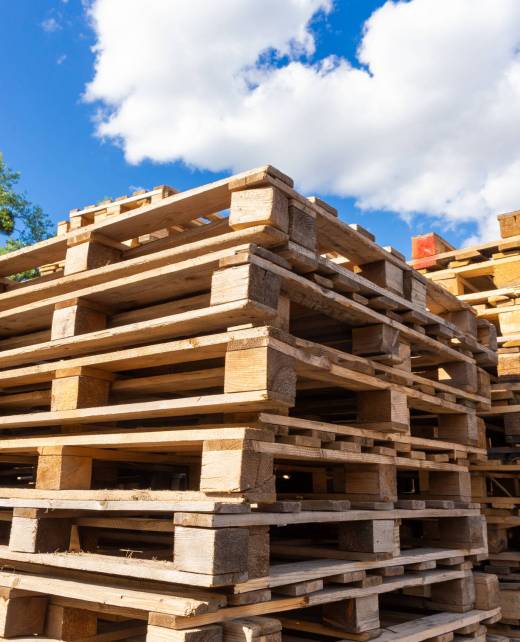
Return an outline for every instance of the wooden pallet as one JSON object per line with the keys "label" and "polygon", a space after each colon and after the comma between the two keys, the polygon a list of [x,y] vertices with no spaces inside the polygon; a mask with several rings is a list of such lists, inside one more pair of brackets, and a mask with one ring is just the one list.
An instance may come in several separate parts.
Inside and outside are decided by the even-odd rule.
{"label": "wooden pallet", "polygon": [[520,622],[520,603],[516,598],[520,587],[519,544],[516,533],[519,526],[520,490],[519,482],[520,388],[520,319],[517,294],[520,287],[520,239],[517,212],[499,216],[503,239],[460,250],[443,247],[443,241],[435,235],[428,235],[415,240],[415,255],[412,264],[421,268],[422,273],[458,296],[459,300],[472,304],[480,320],[493,323],[499,347],[496,373],[491,369],[491,407],[477,411],[486,421],[489,460],[471,463],[473,498],[480,503],[488,525],[489,559],[483,567],[489,572],[497,574],[500,581],[500,600],[503,616],[503,620],[492,629],[495,633],[517,638],[515,628]]}
{"label": "wooden pallet", "polygon": [[[290,513],[253,511],[249,513],[190,513],[182,512],[157,514],[128,513],[124,516],[105,511],[101,516],[62,510],[14,509],[10,531],[8,514],[5,518],[4,544],[0,547],[0,557],[8,563],[26,562],[88,571],[104,566],[114,575],[163,579],[185,585],[210,586],[236,585],[253,586],[270,581],[271,568],[279,562],[326,560],[373,562],[373,567],[415,565],[422,559],[430,567],[434,567],[437,560],[463,556],[481,557],[487,553],[484,524],[476,509],[434,509],[303,511]],[[319,565],[313,569],[325,574],[329,567],[327,561],[322,569]],[[311,507],[320,500],[311,500],[303,503]],[[193,547],[194,543],[203,547],[204,553]],[[131,564],[126,558],[132,556]]]}
{"label": "wooden pallet", "polygon": [[[230,605],[225,595],[192,590],[179,591],[163,587],[161,594],[150,590],[145,581],[140,587],[102,582],[99,577],[80,582],[74,579],[25,573],[0,572],[0,584],[4,599],[0,607],[5,618],[3,637],[39,635],[43,634],[56,639],[68,624],[69,636],[93,633],[99,619],[119,621],[117,636],[130,630],[138,634],[142,632],[142,623],[146,626],[147,640],[256,640],[260,642],[264,635],[274,635],[273,640],[281,640],[281,632],[300,631],[356,640],[367,640],[384,633],[380,627],[393,620],[389,632],[402,634],[407,630],[402,626],[393,631],[393,626],[408,618],[414,632],[424,639],[425,625],[436,625],[447,631],[476,632],[480,623],[496,620],[500,609],[490,605],[495,600],[488,590],[482,592],[480,582],[474,582],[472,572],[462,569],[417,571],[400,577],[370,576],[356,583],[342,585],[340,579],[326,585],[308,582],[299,586],[298,592],[287,595],[282,592],[265,602]],[[417,605],[421,602],[427,603],[430,611],[441,611],[440,615],[414,622],[413,614],[402,614],[402,605],[408,602],[418,618]],[[389,614],[385,611],[392,602],[400,605]],[[26,614],[23,620],[17,616],[22,610]]]}
{"label": "wooden pallet", "polygon": [[[444,612],[425,615],[422,611],[382,611],[380,620],[381,624],[380,633],[376,640],[383,642],[419,642],[423,640],[480,640],[485,639],[485,632],[490,623],[496,616],[497,609],[490,610],[474,610],[464,614]],[[284,629],[290,632],[282,637],[285,642],[302,642],[306,640],[327,640],[333,641],[344,639],[344,632],[329,626],[307,621],[291,620],[283,619]],[[311,633],[312,636],[298,637],[300,631],[306,634]],[[482,623],[486,624],[485,628]]]}
{"label": "wooden pallet", "polygon": [[[15,609],[34,602],[38,609],[74,609],[118,621],[116,631],[95,630],[108,640],[145,621],[147,642],[174,640],[279,640],[286,628],[278,614],[296,610],[295,618],[322,616],[353,639],[374,637],[381,596],[398,594],[427,600],[421,607],[449,611],[439,597],[446,590],[464,613],[474,610],[472,563],[487,553],[486,532],[477,506],[472,503],[469,467],[486,464],[484,424],[478,413],[490,410],[490,371],[497,364],[492,323],[478,319],[471,307],[409,267],[397,251],[380,247],[369,233],[342,222],[333,208],[317,198],[305,198],[294,191],[291,179],[269,166],[179,194],[165,187],[74,212],[56,237],[0,258],[0,409],[0,584]],[[19,284],[9,275],[51,263],[63,267]],[[365,624],[356,623],[368,604],[373,613]],[[53,630],[21,632],[57,638]],[[461,620],[449,620],[450,631],[462,629]]]}

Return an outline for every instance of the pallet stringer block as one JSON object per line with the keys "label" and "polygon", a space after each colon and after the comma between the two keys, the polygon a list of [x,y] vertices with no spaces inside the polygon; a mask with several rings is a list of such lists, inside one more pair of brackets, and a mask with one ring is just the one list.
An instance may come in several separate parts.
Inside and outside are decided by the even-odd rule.
{"label": "pallet stringer block", "polygon": [[210,575],[242,574],[247,579],[249,536],[248,528],[222,528],[218,529],[181,527],[175,527],[174,565],[177,570]]}
{"label": "pallet stringer block", "polygon": [[97,614],[91,611],[53,604],[49,604],[47,611],[45,629],[45,635],[52,639],[69,641],[96,636],[97,631]]}
{"label": "pallet stringer block", "polygon": [[69,410],[106,405],[109,397],[110,385],[114,378],[113,374],[97,368],[87,367],[67,368],[56,370],[51,386],[51,411]]}
{"label": "pallet stringer block", "polygon": [[467,413],[455,414],[447,414],[443,413],[438,415],[438,435],[439,439],[466,445],[481,447],[485,447],[485,428],[483,420],[473,411],[468,411]]}
{"label": "pallet stringer block", "polygon": [[205,441],[203,445],[200,482],[200,490],[209,493],[231,493],[245,496],[250,501],[272,502],[276,499],[273,455],[259,452],[255,449],[254,442],[247,440],[216,440],[214,441]]}
{"label": "pallet stringer block", "polygon": [[291,357],[268,345],[267,339],[260,339],[255,341],[243,340],[232,341],[228,343],[225,360],[224,393],[230,393],[256,391],[264,390],[275,399],[279,399],[286,404],[294,405],[296,393],[296,370],[294,361]]}
{"label": "pallet stringer block", "polygon": [[64,274],[67,275],[104,266],[120,260],[123,251],[127,249],[125,246],[106,237],[98,233],[85,232],[67,240],[67,249],[65,259]]}
{"label": "pallet stringer block", "polygon": [[239,229],[256,225],[270,225],[279,229],[284,232],[289,232],[289,202],[287,198],[281,191],[274,187],[261,187],[259,188],[242,190],[232,192],[229,220],[229,224],[232,229]]}
{"label": "pallet stringer block", "polygon": [[378,595],[374,594],[330,603],[323,606],[322,611],[324,621],[347,632],[354,633],[359,633],[376,630],[380,628],[379,613],[379,602]]}
{"label": "pallet stringer block", "polygon": [[391,326],[384,324],[352,328],[352,353],[356,355],[367,356],[374,356],[381,355],[399,357],[400,336],[399,331]]}
{"label": "pallet stringer block", "polygon": [[318,241],[317,235],[316,214],[313,208],[301,201],[286,196],[276,187],[271,186],[246,189],[232,192],[229,222],[231,228],[237,230],[260,225],[269,225],[287,234],[289,239],[284,245],[276,248],[277,256],[286,258],[295,269],[302,273],[315,272],[318,267],[317,253]]}
{"label": "pallet stringer block", "polygon": [[473,363],[461,362],[457,362],[443,363],[438,369],[438,378],[440,382],[447,383],[452,386],[475,394],[478,390],[478,375],[477,366]]}
{"label": "pallet stringer block", "polygon": [[431,599],[429,606],[437,610],[452,612],[465,612],[474,608],[475,600],[475,587],[473,577],[471,573],[462,578],[431,585]]}
{"label": "pallet stringer block", "polygon": [[13,513],[9,543],[10,550],[31,553],[52,553],[58,551],[65,551],[69,549],[72,525],[72,518],[59,511],[47,511],[30,508],[14,508]]}
{"label": "pallet stringer block", "polygon": [[399,531],[397,525],[397,540],[395,530],[396,524],[394,520],[387,520],[381,519],[363,522],[347,522],[339,525],[338,538],[338,546],[340,550],[365,553],[389,553],[393,555],[399,553],[399,542],[398,537]]}
{"label": "pallet stringer block", "polygon": [[432,281],[437,283],[453,295],[458,296],[465,294],[465,288],[464,279],[460,275],[453,272],[453,273],[444,274],[437,277],[434,272],[431,276]]}
{"label": "pallet stringer block", "polygon": [[352,464],[337,469],[334,480],[334,492],[340,493],[353,502],[397,502],[397,481],[395,465],[387,464]]}
{"label": "pallet stringer block", "polygon": [[63,489],[78,490],[91,488],[92,468],[92,456],[87,453],[83,456],[81,447],[53,446],[48,446],[38,449],[38,463],[36,481],[36,487],[42,489],[65,490]]}
{"label": "pallet stringer block", "polygon": [[442,545],[451,548],[483,548],[487,550],[488,546],[486,523],[485,517],[480,515],[475,516],[470,516],[439,520],[439,535]]}
{"label": "pallet stringer block", "polygon": [[27,636],[40,635],[44,633],[44,629],[47,604],[47,597],[36,593],[14,589],[1,587],[0,592],[0,635],[4,638],[11,638],[21,636]]}
{"label": "pallet stringer block", "polygon": [[398,432],[408,433],[410,429],[410,416],[407,395],[392,388],[386,390],[359,392],[357,396],[358,423],[367,428],[371,427],[381,431]]}
{"label": "pallet stringer block", "polygon": [[106,329],[107,317],[107,309],[83,299],[74,298],[55,305],[52,322],[51,331],[51,340],[63,339],[77,335]]}
{"label": "pallet stringer block", "polygon": [[[210,305],[215,305],[250,300],[263,305],[270,309],[277,311],[281,285],[281,277],[255,264],[246,262],[238,265],[226,265],[212,274],[211,285]],[[246,255],[243,260],[248,260]]]}
{"label": "pallet stringer block", "polygon": [[404,270],[391,261],[385,259],[361,265],[355,268],[362,276],[393,293],[404,296]]}
{"label": "pallet stringer block", "polygon": [[466,503],[471,502],[471,479],[469,471],[428,471],[427,489],[424,493],[424,496],[433,500],[451,500]]}

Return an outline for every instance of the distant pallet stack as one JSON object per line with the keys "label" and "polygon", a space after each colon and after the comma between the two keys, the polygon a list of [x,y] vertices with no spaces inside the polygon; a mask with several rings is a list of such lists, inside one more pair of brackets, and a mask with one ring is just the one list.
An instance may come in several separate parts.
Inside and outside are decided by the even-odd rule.
{"label": "distant pallet stack", "polygon": [[[433,638],[483,640],[486,624],[499,618],[496,577],[473,574],[472,563],[487,556],[486,527],[477,504],[472,503],[469,466],[486,464],[484,423],[477,413],[490,411],[489,369],[496,367],[492,324],[478,320],[472,308],[409,267],[397,251],[380,247],[366,230],[342,223],[334,209],[317,198],[305,198],[293,190],[292,180],[270,166],[181,193],[165,187],[73,212],[56,237],[0,258],[4,290],[0,297],[0,474],[0,591],[0,637],[43,635],[54,640],[128,640],[146,636],[147,642],[213,642],[370,639],[416,642]],[[20,283],[7,277],[44,265],[41,276]]]}
{"label": "distant pallet stack", "polygon": [[489,560],[486,569],[497,574],[500,580],[503,619],[499,630],[512,637],[520,637],[520,374],[520,212],[498,215],[502,239],[456,250],[435,233],[413,238],[413,265],[433,281],[457,295],[460,300],[473,305],[480,322],[491,322],[497,335],[498,353],[497,371],[492,379],[491,389],[492,407],[478,413],[486,420],[489,460],[472,466],[473,498],[481,503],[488,522]]}

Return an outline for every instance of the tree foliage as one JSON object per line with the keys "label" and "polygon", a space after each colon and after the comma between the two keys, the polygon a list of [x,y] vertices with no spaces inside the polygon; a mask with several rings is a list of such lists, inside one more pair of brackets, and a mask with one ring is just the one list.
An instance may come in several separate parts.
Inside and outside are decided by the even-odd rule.
{"label": "tree foliage", "polygon": [[19,212],[23,210],[27,205],[26,199],[15,191],[14,187],[19,180],[20,174],[11,170],[5,163],[2,155],[0,152],[0,231],[6,234],[11,234],[14,230],[15,220]]}
{"label": "tree foliage", "polygon": [[[0,254],[4,254],[45,239],[50,237],[52,233],[52,224],[50,219],[39,206],[34,205],[28,200],[23,192],[17,191],[16,186],[20,179],[20,173],[15,171],[8,167],[4,160],[2,153],[0,151],[0,232],[8,236],[4,245],[0,247]],[[36,271],[32,270],[14,276],[18,281],[38,275]]]}
{"label": "tree foliage", "polygon": [[[34,243],[48,238],[51,234],[51,220],[39,206],[35,206],[26,198],[25,194],[16,190],[16,186],[20,179],[20,173],[12,170],[6,164],[0,151],[0,233],[11,236],[15,231],[22,246]],[[19,244],[9,239],[5,246],[9,250],[18,249]]]}

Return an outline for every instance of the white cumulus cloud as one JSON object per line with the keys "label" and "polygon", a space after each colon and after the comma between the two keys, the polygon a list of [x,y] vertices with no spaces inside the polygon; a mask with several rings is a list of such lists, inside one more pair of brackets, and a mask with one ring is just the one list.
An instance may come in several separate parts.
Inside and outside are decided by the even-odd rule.
{"label": "white cumulus cloud", "polygon": [[520,208],[520,6],[519,0],[429,0],[389,1],[371,15],[361,37],[357,62],[333,55],[319,60],[315,52],[316,33],[323,21],[312,21],[320,11],[334,20],[333,0],[219,0],[95,0],[89,11],[97,37],[95,71],[84,98],[101,104],[97,125],[98,135],[118,141],[131,164],[147,159],[162,162],[180,161],[202,169],[236,171],[270,162],[294,177],[302,190],[354,197],[360,208],[395,211],[406,217],[420,212],[438,218],[448,225],[476,221],[481,239],[495,235],[495,213]]}

